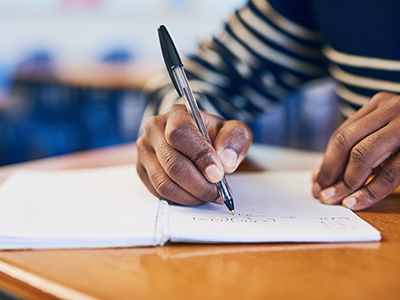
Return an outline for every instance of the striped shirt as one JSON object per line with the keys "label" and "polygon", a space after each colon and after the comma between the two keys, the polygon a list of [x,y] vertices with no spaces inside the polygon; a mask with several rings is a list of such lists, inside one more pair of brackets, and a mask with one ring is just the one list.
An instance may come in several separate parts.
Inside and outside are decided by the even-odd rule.
{"label": "striped shirt", "polygon": [[[350,116],[379,91],[400,93],[400,19],[398,15],[400,8],[399,0],[251,0],[229,18],[220,34],[200,44],[197,53],[187,57],[183,61],[189,80],[198,100],[200,108],[226,119],[237,119],[249,124],[261,113],[276,105],[290,92],[311,80],[330,74],[337,82],[335,91],[341,99],[340,112],[346,117]],[[166,112],[178,99],[169,79],[166,78],[146,95],[149,103],[146,116]]]}

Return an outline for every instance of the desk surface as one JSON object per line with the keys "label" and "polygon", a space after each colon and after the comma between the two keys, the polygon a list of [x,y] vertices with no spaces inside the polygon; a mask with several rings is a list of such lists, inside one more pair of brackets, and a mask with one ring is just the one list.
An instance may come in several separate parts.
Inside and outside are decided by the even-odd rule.
{"label": "desk surface", "polygon": [[[382,232],[382,242],[356,243],[321,243],[221,245],[193,245],[177,244],[160,247],[105,249],[12,251],[0,251],[0,287],[17,295],[32,299],[214,299],[398,299],[400,292],[400,204],[399,198],[391,196],[371,208],[357,214]],[[120,146],[90,151],[0,168],[0,182],[10,172],[17,168],[54,169],[69,169],[105,166],[136,162],[135,145],[129,144]],[[263,169],[312,169],[318,165],[322,157],[319,153],[300,152],[270,147],[252,147],[248,166],[257,166]]]}

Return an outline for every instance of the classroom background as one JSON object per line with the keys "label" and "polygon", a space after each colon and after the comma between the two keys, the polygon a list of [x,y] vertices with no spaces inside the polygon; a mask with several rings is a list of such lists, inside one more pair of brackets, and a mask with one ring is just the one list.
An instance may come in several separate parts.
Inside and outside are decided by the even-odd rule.
{"label": "classroom background", "polygon": [[[119,0],[0,0],[0,124],[0,165],[8,164],[123,143],[135,141],[146,101],[142,91],[144,84],[152,75],[164,70],[157,34],[157,28],[161,23],[167,26],[182,54],[194,51],[201,40],[219,32],[228,16],[243,4],[245,0],[151,0],[141,1]],[[252,125],[256,142],[322,151],[325,147],[330,134],[336,125],[337,117],[333,112],[337,102],[333,91],[333,82],[329,79],[324,79],[288,96],[284,103],[263,115]]]}

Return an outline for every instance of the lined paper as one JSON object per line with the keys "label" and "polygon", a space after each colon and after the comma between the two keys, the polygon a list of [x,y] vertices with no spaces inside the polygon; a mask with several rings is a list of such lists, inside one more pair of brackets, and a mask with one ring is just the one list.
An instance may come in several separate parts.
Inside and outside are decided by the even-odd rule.
{"label": "lined paper", "polygon": [[172,205],[169,209],[170,236],[172,241],[183,242],[337,242],[360,241],[376,241],[381,239],[380,233],[350,210],[341,206],[325,205],[314,199],[311,195],[311,171],[287,171],[275,172],[229,175],[227,179],[232,190],[235,203],[235,216],[233,216],[224,205],[208,204],[194,208]]}
{"label": "lined paper", "polygon": [[155,239],[155,229],[159,200],[150,193],[142,184],[136,172],[135,165],[82,170],[58,171],[36,171],[22,170],[14,173],[0,186],[0,248],[38,248],[99,247],[152,245],[159,243]]}

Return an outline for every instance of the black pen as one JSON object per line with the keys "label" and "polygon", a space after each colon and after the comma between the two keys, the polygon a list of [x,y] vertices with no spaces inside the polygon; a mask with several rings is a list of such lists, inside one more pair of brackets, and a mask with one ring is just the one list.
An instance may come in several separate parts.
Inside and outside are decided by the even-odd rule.
{"label": "black pen", "polygon": [[[184,98],[187,110],[191,114],[195,121],[199,130],[206,140],[212,145],[209,135],[202,120],[195,98],[189,84],[180,58],[176,48],[165,26],[161,25],[158,29],[159,38],[163,56],[168,72],[178,94]],[[229,190],[225,175],[220,182],[216,183],[219,193],[227,207],[234,216],[234,207],[233,198]]]}

